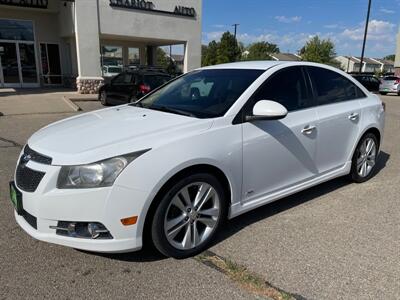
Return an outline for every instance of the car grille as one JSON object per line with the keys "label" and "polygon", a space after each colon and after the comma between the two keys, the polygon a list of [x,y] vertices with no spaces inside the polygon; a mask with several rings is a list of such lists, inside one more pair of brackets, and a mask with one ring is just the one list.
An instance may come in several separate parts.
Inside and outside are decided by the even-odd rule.
{"label": "car grille", "polygon": [[39,153],[29,147],[27,144],[24,148],[23,153],[20,159],[16,172],[16,183],[19,188],[24,191],[29,192],[35,192],[38,186],[45,174],[44,172],[36,171],[29,168],[25,165],[30,161],[33,161],[41,164],[50,165],[52,162],[52,158]]}
{"label": "car grille", "polygon": [[51,165],[52,161],[52,158],[49,157],[41,154],[35,151],[28,146],[30,145],[26,145],[24,149],[24,154],[21,158],[22,160],[24,156],[30,156],[30,160],[34,161],[38,163],[49,165]]}
{"label": "car grille", "polygon": [[24,191],[29,192],[35,192],[39,184],[43,177],[44,177],[45,173],[38,171],[33,170],[27,167],[22,163],[21,163],[17,166],[16,175],[16,183],[19,188]]}

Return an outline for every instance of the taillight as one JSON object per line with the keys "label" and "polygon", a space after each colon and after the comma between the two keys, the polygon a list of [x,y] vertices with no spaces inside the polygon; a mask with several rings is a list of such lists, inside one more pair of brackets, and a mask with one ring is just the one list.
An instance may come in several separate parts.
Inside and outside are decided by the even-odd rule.
{"label": "taillight", "polygon": [[140,84],[139,87],[139,91],[144,94],[146,94],[150,92],[151,90],[150,86],[149,86],[145,84]]}
{"label": "taillight", "polygon": [[396,79],[395,83],[398,84],[400,83],[400,78],[398,79]]}

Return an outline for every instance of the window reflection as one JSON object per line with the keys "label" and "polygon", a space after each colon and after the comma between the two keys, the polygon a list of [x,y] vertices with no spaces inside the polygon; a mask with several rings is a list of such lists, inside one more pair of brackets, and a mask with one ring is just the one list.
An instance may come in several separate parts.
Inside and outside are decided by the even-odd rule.
{"label": "window reflection", "polygon": [[0,40],[16,40],[33,41],[34,39],[33,29],[33,25],[31,21],[19,20],[14,20],[0,19]]}

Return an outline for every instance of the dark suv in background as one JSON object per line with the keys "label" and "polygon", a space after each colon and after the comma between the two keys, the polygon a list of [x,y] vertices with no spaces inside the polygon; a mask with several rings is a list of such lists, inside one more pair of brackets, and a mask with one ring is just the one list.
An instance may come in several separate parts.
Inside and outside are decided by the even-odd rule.
{"label": "dark suv in background", "polygon": [[352,74],[352,76],[371,92],[379,92],[379,90],[380,80],[376,77],[374,75],[364,74]]}
{"label": "dark suv in background", "polygon": [[99,99],[102,104],[106,106],[109,105],[117,105],[136,101],[151,91],[157,88],[172,79],[172,77],[161,69],[160,68],[142,67],[133,67],[135,68],[130,68],[114,77],[107,83],[100,87],[99,92]]}

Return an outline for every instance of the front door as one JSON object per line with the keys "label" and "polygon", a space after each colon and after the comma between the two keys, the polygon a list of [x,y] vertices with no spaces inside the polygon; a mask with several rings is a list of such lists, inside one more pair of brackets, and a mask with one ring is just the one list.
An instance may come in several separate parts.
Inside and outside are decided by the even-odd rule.
{"label": "front door", "polygon": [[38,87],[38,77],[35,53],[35,47],[33,43],[28,42],[0,42],[0,81],[1,79],[0,85],[3,87]]}
{"label": "front door", "polygon": [[0,42],[0,86],[5,87],[20,87],[19,65],[17,55],[17,43],[10,43]]}
{"label": "front door", "polygon": [[242,200],[246,202],[262,198],[310,179],[317,176],[318,171],[315,164],[316,146],[319,133],[317,127],[318,117],[304,77],[304,73],[301,67],[292,67],[283,69],[272,75],[252,97],[246,106],[245,111],[252,108],[257,101],[264,100],[272,100],[280,103],[287,108],[289,114],[281,120],[266,120],[243,123],[243,191]]}

